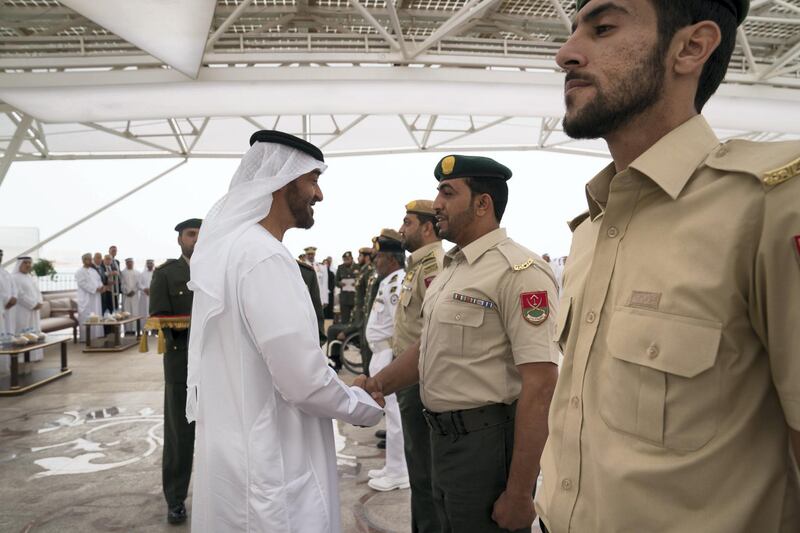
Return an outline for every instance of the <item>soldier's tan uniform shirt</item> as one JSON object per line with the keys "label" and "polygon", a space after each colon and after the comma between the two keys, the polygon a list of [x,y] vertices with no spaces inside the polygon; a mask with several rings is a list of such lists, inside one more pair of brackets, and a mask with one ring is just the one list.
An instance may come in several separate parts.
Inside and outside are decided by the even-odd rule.
{"label": "soldier's tan uniform shirt", "polygon": [[[556,283],[547,264],[539,257],[507,237],[505,229],[498,228],[461,249],[457,247],[445,254],[444,269],[429,285],[423,304],[423,324],[419,362],[421,400],[426,408],[435,412],[469,409],[496,403],[513,404],[521,390],[521,378],[515,365],[538,362],[558,362],[558,347],[553,340],[556,322],[557,292]],[[544,294],[549,305],[547,318],[537,325],[526,320],[524,312],[533,310],[531,302],[540,301],[540,311],[544,312]]]}
{"label": "soldier's tan uniform shirt", "polygon": [[701,115],[670,132],[619,174],[611,164],[587,185],[589,216],[576,227],[565,274],[557,336],[564,350],[564,361],[550,412],[550,434],[542,458],[544,486],[537,494],[537,510],[552,533],[657,532],[742,533],[746,532],[800,532],[800,498],[797,475],[790,458],[787,424],[800,431],[800,250],[794,236],[800,235],[800,177],[770,187],[761,178],[795,160],[796,173],[800,171],[800,142],[766,144],[734,141],[721,145]]}
{"label": "soldier's tan uniform shirt", "polygon": [[397,357],[412,344],[420,339],[422,328],[422,304],[427,288],[442,268],[444,253],[440,240],[426,245],[411,253],[407,266],[407,270],[402,283],[400,301],[396,312],[393,342],[393,353]]}

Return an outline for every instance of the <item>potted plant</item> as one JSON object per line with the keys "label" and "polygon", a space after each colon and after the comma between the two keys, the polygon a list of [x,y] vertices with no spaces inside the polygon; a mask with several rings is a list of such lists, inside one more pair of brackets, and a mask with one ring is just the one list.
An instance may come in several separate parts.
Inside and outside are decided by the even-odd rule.
{"label": "potted plant", "polygon": [[57,273],[52,262],[43,258],[39,258],[34,264],[32,268],[33,271],[37,277],[42,277],[49,276],[52,281]]}

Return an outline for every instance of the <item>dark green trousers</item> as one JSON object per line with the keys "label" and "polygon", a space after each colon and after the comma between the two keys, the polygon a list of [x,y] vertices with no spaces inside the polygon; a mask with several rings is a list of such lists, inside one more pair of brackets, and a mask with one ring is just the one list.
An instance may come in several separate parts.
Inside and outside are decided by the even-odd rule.
{"label": "dark green trousers", "polygon": [[430,430],[422,414],[423,406],[420,398],[419,385],[417,384],[397,393],[403,429],[405,454],[411,489],[411,511],[412,515],[411,528],[412,533],[440,533],[441,528],[433,501],[432,492]]}
{"label": "dark green trousers", "polygon": [[[505,489],[512,457],[514,433],[514,419],[464,435],[449,434],[443,435],[431,429],[432,473],[432,483],[433,497],[442,533],[496,533],[509,531],[499,528],[491,518],[494,503]],[[514,533],[529,533],[531,529],[522,529]]]}
{"label": "dark green trousers", "polygon": [[164,495],[168,505],[171,507],[183,502],[187,496],[191,474],[193,457],[195,430],[195,424],[187,422],[185,413],[186,397],[186,383],[177,383],[165,382],[164,428],[164,440],[162,460],[162,483]]}

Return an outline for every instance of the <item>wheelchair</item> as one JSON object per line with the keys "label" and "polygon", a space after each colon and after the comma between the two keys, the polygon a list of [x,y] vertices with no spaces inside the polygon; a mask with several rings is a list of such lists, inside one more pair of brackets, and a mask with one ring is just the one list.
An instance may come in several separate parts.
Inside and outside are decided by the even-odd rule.
{"label": "wheelchair", "polygon": [[342,366],[354,374],[360,374],[364,373],[364,366],[360,348],[360,336],[359,332],[354,332],[347,336],[344,341],[334,339],[328,342],[326,354],[330,360],[331,354],[331,350],[333,346],[340,345],[340,355]]}

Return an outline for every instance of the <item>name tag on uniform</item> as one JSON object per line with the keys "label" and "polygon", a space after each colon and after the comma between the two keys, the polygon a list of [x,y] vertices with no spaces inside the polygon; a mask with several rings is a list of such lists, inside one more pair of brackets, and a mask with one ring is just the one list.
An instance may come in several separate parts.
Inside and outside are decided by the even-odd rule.
{"label": "name tag on uniform", "polygon": [[454,300],[472,304],[491,309],[495,308],[496,304],[494,302],[473,297],[454,292],[453,295]]}

